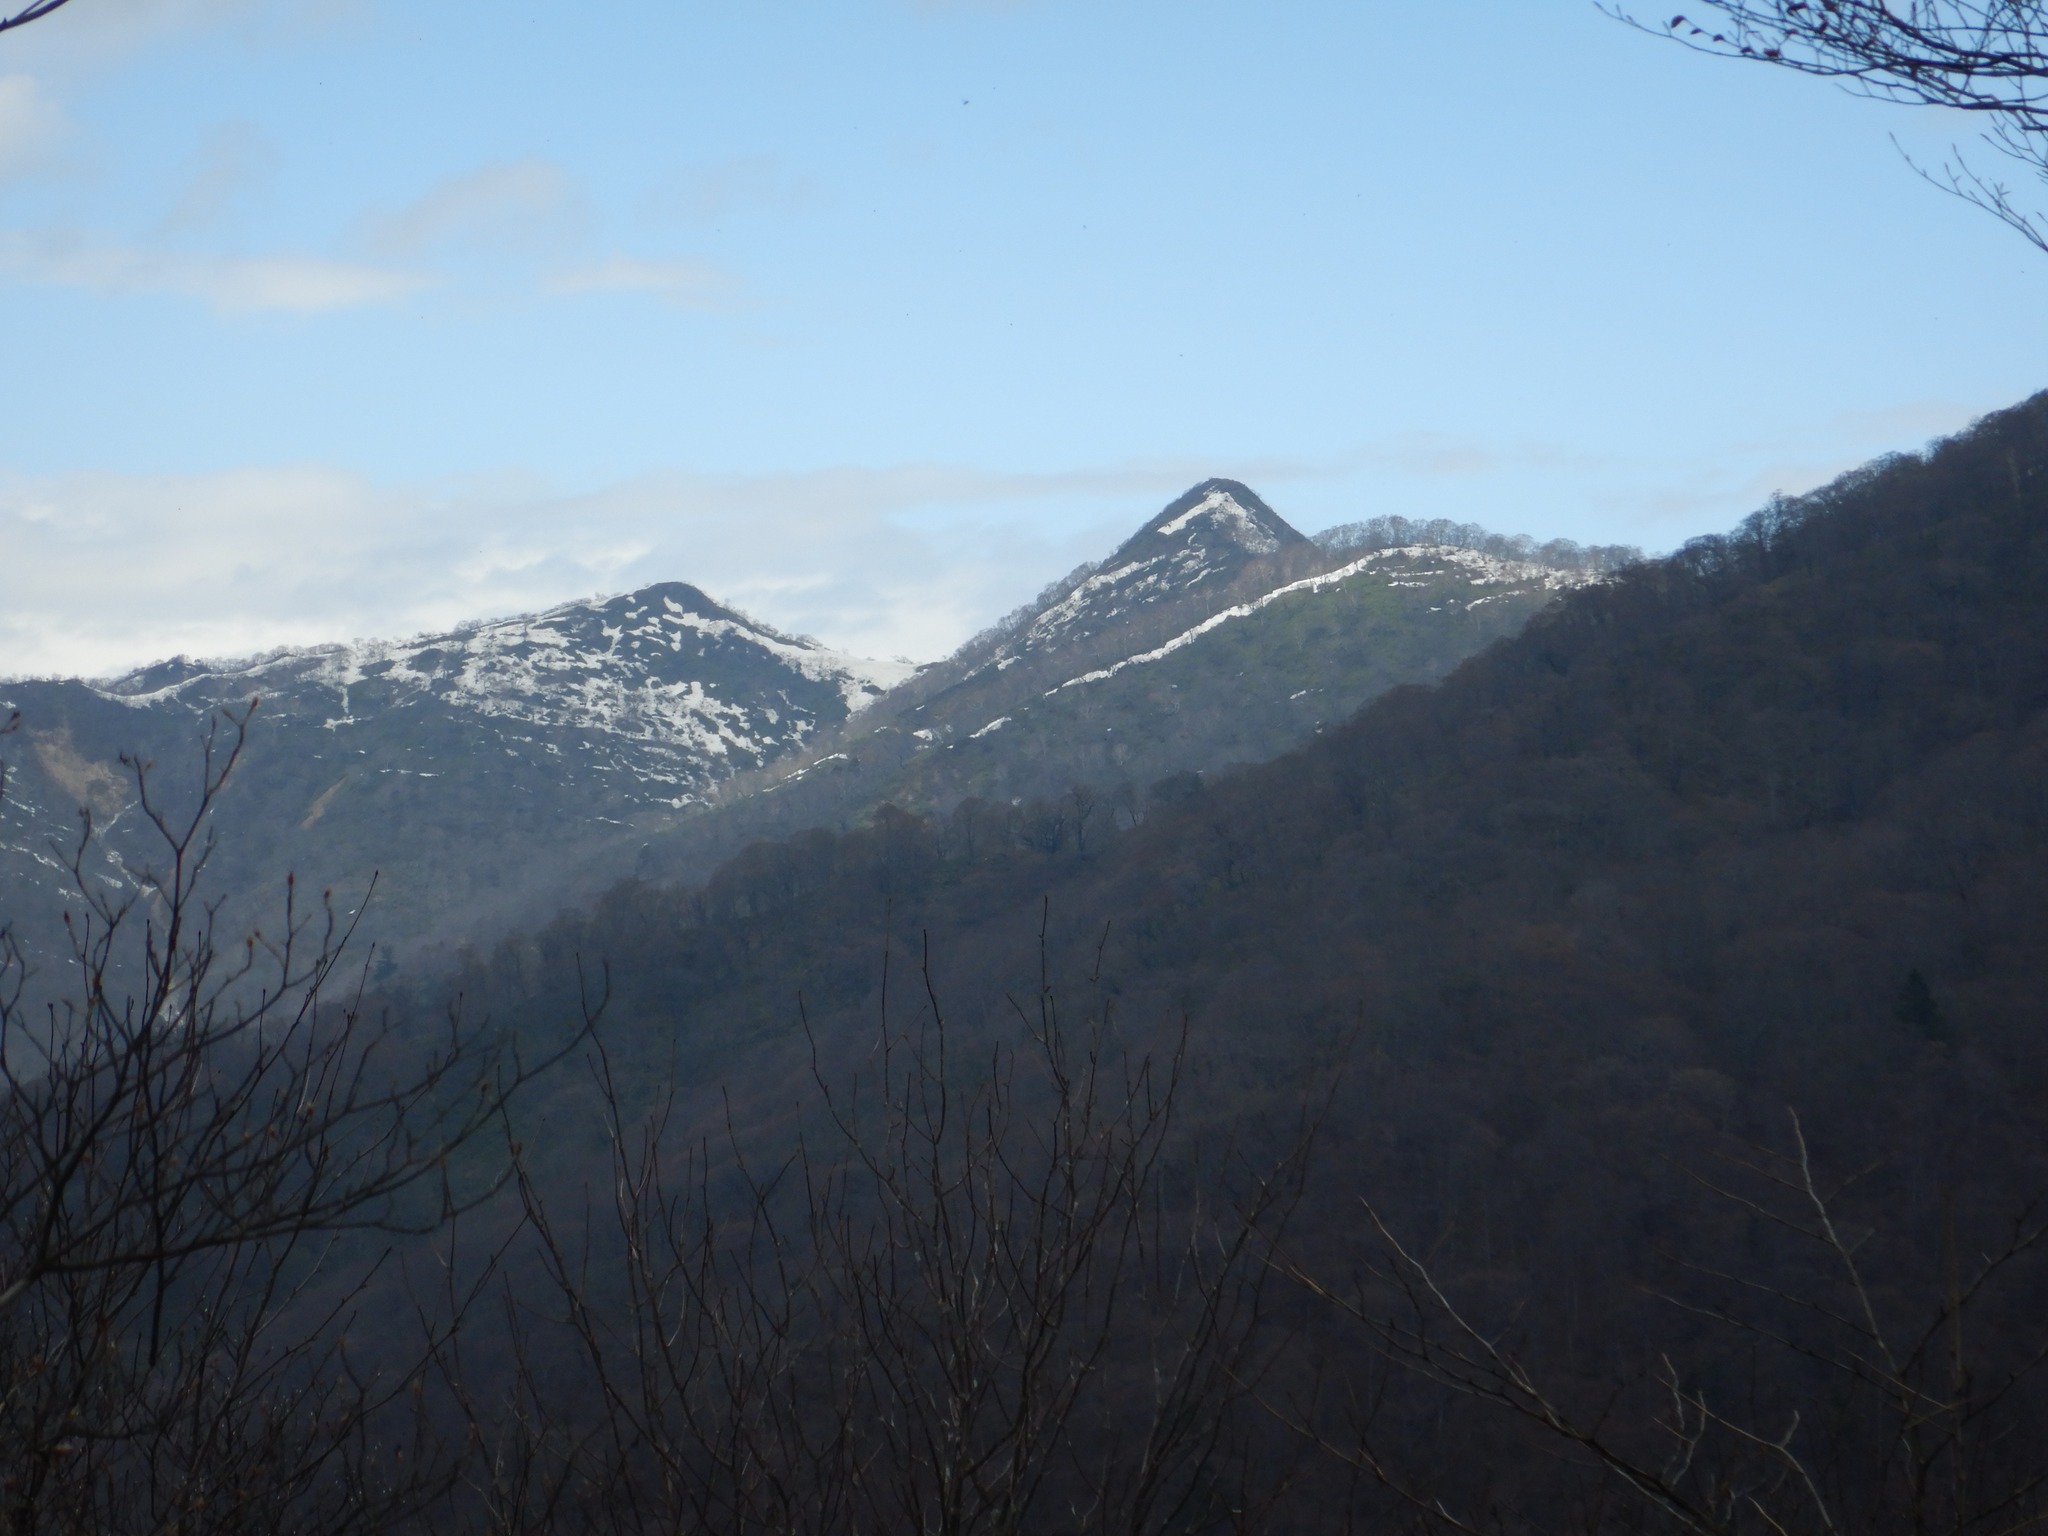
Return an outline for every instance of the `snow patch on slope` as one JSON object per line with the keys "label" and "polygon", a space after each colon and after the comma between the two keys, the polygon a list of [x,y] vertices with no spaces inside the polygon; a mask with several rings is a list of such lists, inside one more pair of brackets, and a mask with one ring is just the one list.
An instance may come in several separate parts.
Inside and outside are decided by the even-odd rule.
{"label": "snow patch on slope", "polygon": [[1228,540],[1255,555],[1271,554],[1280,548],[1280,539],[1227,491],[1215,489],[1194,506],[1157,527],[1154,532],[1167,537],[1180,533],[1194,524],[1206,521]]}
{"label": "snow patch on slope", "polygon": [[[1407,578],[1390,578],[1389,586],[1419,586],[1456,571],[1474,586],[1517,584],[1554,590],[1583,585],[1596,578],[1588,574],[1499,559],[1476,551],[1450,546],[1413,546],[1381,549],[1337,569],[1281,586],[1250,602],[1226,608],[1153,649],[1067,680],[1045,693],[1050,698],[1065,689],[1105,680],[1127,669],[1159,661],[1224,624],[1248,616],[1287,596],[1320,591],[1340,584],[1392,558],[1437,561],[1434,568],[1410,570]],[[1482,597],[1465,606],[1469,608],[1489,599]]]}
{"label": "snow patch on slope", "polygon": [[[1181,595],[1206,580],[1230,569],[1236,562],[1221,558],[1218,550],[1192,542],[1186,547],[1130,562],[1088,577],[1063,599],[1039,613],[1016,639],[1002,646],[988,664],[1000,668],[1013,663],[1021,653],[1049,647],[1092,632],[1137,610]],[[1270,535],[1263,535],[1264,549],[1250,544],[1239,546],[1263,554],[1278,546]]]}
{"label": "snow patch on slope", "polygon": [[498,724],[576,730],[600,753],[591,766],[668,789],[660,798],[674,804],[676,788],[696,788],[799,747],[820,729],[862,711],[917,670],[910,662],[874,662],[752,624],[679,583],[605,600],[564,604],[543,613],[467,625],[447,633],[282,650],[252,660],[213,665],[169,664],[93,686],[103,696],[137,709],[165,705],[202,711],[255,694],[337,733],[429,702]]}

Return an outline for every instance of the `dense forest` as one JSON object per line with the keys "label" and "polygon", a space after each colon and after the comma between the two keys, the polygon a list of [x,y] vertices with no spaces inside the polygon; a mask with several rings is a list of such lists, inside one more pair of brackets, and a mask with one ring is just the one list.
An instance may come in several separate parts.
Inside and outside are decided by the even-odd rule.
{"label": "dense forest", "polygon": [[[1000,1531],[2022,1531],[2048,1515],[2048,1228],[2048,856],[2048,396],[1913,456],[1895,457],[1570,593],[1433,686],[1397,688],[1300,749],[1254,768],[911,813],[755,845],[699,886],[635,884],[382,998],[285,964],[263,998],[319,990],[302,1015],[345,1075],[365,1040],[388,1041],[364,1101],[263,1196],[305,1213],[286,1252],[219,1361],[176,1364],[191,1400],[268,1349],[353,1324],[354,1344],[313,1343],[275,1367],[317,1405],[289,1424],[236,1397],[207,1432],[299,1462],[290,1529]],[[163,1243],[36,1271],[3,1303],[7,1529],[261,1529],[270,1518],[241,1501],[117,1519],[92,1486],[187,1487],[205,1458],[166,1428],[92,1437],[75,1425],[172,1370],[149,1322],[214,1271],[166,1274]],[[221,1042],[252,1090],[204,1134],[262,1136],[308,1065],[257,1035]],[[49,1224],[45,1186],[10,1173],[6,1279]],[[42,1077],[9,1084],[9,1135],[36,1143]],[[336,1204],[321,1180],[392,1154],[399,1173]],[[78,1277],[119,1271],[135,1284],[95,1315]],[[193,974],[158,931],[160,992]],[[116,1056],[71,1068],[104,1092]]]}

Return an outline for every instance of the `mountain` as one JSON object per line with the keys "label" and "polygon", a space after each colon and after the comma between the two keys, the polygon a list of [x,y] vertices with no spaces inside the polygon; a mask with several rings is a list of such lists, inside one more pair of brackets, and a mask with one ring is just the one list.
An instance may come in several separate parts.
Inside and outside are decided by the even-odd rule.
{"label": "mountain", "polygon": [[122,754],[154,762],[159,788],[191,790],[206,719],[259,697],[244,764],[221,807],[216,875],[239,896],[225,916],[239,923],[271,908],[288,870],[333,889],[346,913],[377,878],[367,931],[388,962],[540,922],[624,877],[694,880],[755,839],[862,822],[885,804],[942,812],[971,797],[1007,804],[1072,795],[1129,821],[1156,782],[1272,758],[1391,687],[1434,679],[1602,569],[1554,545],[1547,554],[1441,524],[1422,531],[1394,521],[1311,541],[1240,482],[1212,478],[1193,487],[1147,520],[1106,559],[1080,568],[950,658],[925,668],[863,660],[773,631],[680,582],[407,640],[289,649],[230,665],[174,660],[101,682],[31,681],[0,685],[0,711],[20,710],[27,730],[0,811],[0,890],[50,947],[71,882],[63,849],[76,839],[76,807],[89,804],[104,835],[90,857],[107,891],[139,890],[152,848],[133,804]]}
{"label": "mountain", "polygon": [[795,750],[820,729],[861,711],[913,671],[908,664],[871,662],[779,634],[715,603],[693,586],[665,583],[604,601],[568,603],[540,614],[484,623],[399,643],[377,642],[280,651],[252,662],[208,669],[181,659],[99,684],[93,691],[134,708],[159,707],[201,714],[260,695],[270,718],[328,731],[341,744],[423,717],[439,716],[498,731],[507,755],[551,745],[533,732],[574,732],[578,753],[562,767],[610,804],[678,806],[694,802],[717,780]]}
{"label": "mountain", "polygon": [[[963,801],[947,815],[878,814],[868,825],[755,846],[691,889],[631,885],[441,982],[538,1031],[575,1010],[569,955],[605,955],[613,987],[606,1048],[635,1109],[658,1105],[675,1147],[741,1143],[756,1167],[782,1167],[811,1067],[832,1084],[875,1071],[878,1021],[912,1036],[926,1002],[899,967],[926,957],[954,1062],[1023,1054],[1055,994],[1071,1032],[1194,1043],[1184,1124],[1225,1164],[1261,1168],[1261,1126],[1316,1123],[1314,1191],[1290,1217],[1280,1270],[1317,1277],[1359,1311],[1277,1298],[1291,1363],[1261,1380],[1329,1446],[1362,1448],[1327,1497],[1272,1529],[1398,1527],[1418,1508],[1460,1529],[1662,1530],[1558,1422],[1588,1426],[1708,1505],[1753,1451],[1754,1489],[1785,1488],[1788,1464],[1847,1514],[1774,1523],[1797,1531],[1916,1529],[1925,1467],[1955,1465],[2036,1515],[2048,1426],[2048,1237],[2048,1061],[2040,1010],[2048,969],[2048,393],[1919,454],[1884,460],[1659,560],[1577,588],[1433,686],[1396,688],[1296,750],[1083,828],[1040,807]],[[593,1183],[607,1146],[573,1142],[581,1084],[532,1119],[558,1131],[562,1184]],[[1958,1428],[1893,1480],[1926,1404]],[[1401,1371],[1435,1333],[1448,1368]],[[1943,1510],[1943,1529],[2010,1523],[2005,1505],[1980,1521]]]}
{"label": "mountain", "polygon": [[1066,796],[1076,789],[1127,819],[1154,785],[1174,775],[1213,774],[1286,751],[1393,686],[1439,679],[1468,656],[1518,629],[1560,593],[1599,579],[1621,553],[1491,542],[1496,552],[1439,541],[1448,536],[1486,543],[1482,530],[1386,523],[1341,530],[1338,539],[1306,539],[1242,483],[1211,478],[1174,499],[1103,561],[1083,566],[947,660],[924,669],[880,704],[761,773],[735,778],[713,805],[649,840],[639,871],[650,878],[699,879],[749,841],[818,825],[851,826],[884,804],[942,814],[969,797],[1009,803]]}
{"label": "mountain", "polygon": [[[479,1215],[495,1301],[464,1324],[464,1400],[496,1404],[491,1366],[522,1370],[515,1405],[471,1439],[506,1525],[685,1524],[740,1476],[785,1500],[757,1445],[827,1472],[798,1521],[965,1438],[978,1468],[1034,1438],[1062,1465],[1150,1467],[1157,1412],[1242,1386],[1246,1416],[1203,1431],[1197,1479],[1221,1529],[1799,1533],[2015,1530],[2048,1516],[2048,1134],[2048,795],[2048,393],[1919,454],[1888,459],[1607,579],[1460,539],[1288,541],[1264,523],[1181,568],[1170,550],[1080,572],[963,653],[811,738],[778,789],[657,813],[704,827],[871,772],[864,815],[752,846],[689,886],[629,880],[549,924],[400,977],[371,1000],[401,1031],[437,1029],[450,996],[536,1049],[579,1027],[592,968],[607,982],[589,1071],[558,1071],[512,1107],[519,1190]],[[1501,593],[1541,608],[1429,684],[1396,686],[1265,761],[1168,781],[1092,823],[1079,796],[964,795],[927,810],[871,800],[878,784],[953,792],[952,764],[1029,739],[1024,715],[1129,694],[1128,721],[1162,719],[1153,681],[1198,666],[1190,716],[1253,715],[1286,666],[1343,654],[1347,598],[1415,635],[1507,607]],[[40,770],[83,797],[116,793],[83,742],[40,727]],[[1250,1245],[1251,1290],[1203,1288],[1235,1249],[1208,1221],[1251,1205],[1274,1216]],[[1050,1357],[1055,1394],[1109,1379],[1085,1415],[1045,1420],[1008,1367]],[[1095,715],[1036,737],[1059,761],[988,757],[1013,782],[1067,768]],[[1180,1323],[1256,1335],[1215,1372],[1178,1344]],[[1008,1522],[1034,1532],[1103,1522],[1065,1497]],[[1086,1352],[1058,1346],[1072,1311],[1114,1307]],[[1002,717],[942,741],[897,721]],[[896,1406],[943,1405],[906,1438]],[[597,1449],[555,1480],[554,1446]],[[401,1260],[448,1257],[438,1234]]]}
{"label": "mountain", "polygon": [[989,654],[966,672],[962,680],[1056,654],[1069,661],[1091,641],[1113,631],[1126,645],[1141,638],[1144,626],[1170,625],[1194,603],[1229,588],[1258,562],[1309,543],[1242,483],[1220,478],[1203,481],[1175,499],[1104,561],[1074,574],[1059,597],[995,640]]}
{"label": "mountain", "polygon": [[0,870],[15,908],[59,909],[70,881],[60,849],[76,841],[75,807],[90,804],[105,837],[93,866],[110,890],[135,890],[152,851],[121,755],[153,761],[160,792],[191,791],[205,720],[259,698],[243,770],[221,803],[221,877],[260,910],[290,868],[356,899],[378,875],[375,931],[391,942],[480,928],[508,913],[527,914],[561,848],[589,853],[625,840],[636,825],[700,801],[725,779],[776,760],[868,707],[914,669],[852,657],[773,631],[677,582],[625,595],[400,641],[286,649],[246,662],[206,665],[181,658],[101,682],[29,681],[0,685],[0,713],[19,711],[27,730],[0,807]]}

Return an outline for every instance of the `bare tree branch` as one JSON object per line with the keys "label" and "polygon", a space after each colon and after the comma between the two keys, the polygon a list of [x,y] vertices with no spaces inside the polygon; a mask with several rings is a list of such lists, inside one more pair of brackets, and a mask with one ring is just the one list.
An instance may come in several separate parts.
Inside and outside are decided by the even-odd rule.
{"label": "bare tree branch", "polygon": [[[1895,104],[1941,107],[1990,119],[1984,142],[2037,177],[2048,180],[2048,10],[2037,0],[1701,0],[1687,11],[1644,19],[1635,6],[1603,0],[1602,10],[1632,25],[1713,55],[1763,63],[1838,82],[1856,94]],[[1974,171],[1958,150],[1936,171],[1908,161],[1930,183],[1989,212],[2043,251],[2048,251],[2048,226],[2041,211],[2024,208],[2005,184]]]}
{"label": "bare tree branch", "polygon": [[69,0],[35,0],[35,2],[13,16],[0,16],[0,32],[25,25],[48,15],[66,4]]}
{"label": "bare tree branch", "polygon": [[325,895],[312,906],[289,881],[280,928],[222,943],[205,881],[218,803],[242,757],[254,707],[224,715],[203,745],[197,793],[176,810],[146,762],[128,760],[134,802],[158,843],[136,891],[114,896],[87,874],[98,835],[87,812],[71,860],[70,961],[35,980],[13,935],[0,926],[0,1531],[225,1532],[260,1526],[367,1535],[418,1514],[455,1484],[455,1462],[440,1454],[424,1396],[497,1257],[465,1291],[448,1279],[444,1310],[399,1307],[410,1265],[392,1244],[441,1237],[512,1175],[493,1167],[486,1136],[502,1128],[510,1099],[592,1030],[604,999],[587,997],[568,1038],[533,1061],[449,1011],[442,1031],[422,1038],[365,999],[367,967],[348,962],[354,927]]}

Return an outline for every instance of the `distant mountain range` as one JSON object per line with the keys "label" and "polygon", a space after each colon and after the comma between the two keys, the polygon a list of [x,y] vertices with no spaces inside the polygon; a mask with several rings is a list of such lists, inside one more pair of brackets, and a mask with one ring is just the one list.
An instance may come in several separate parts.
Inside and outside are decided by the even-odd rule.
{"label": "distant mountain range", "polygon": [[579,902],[623,876],[694,878],[754,838],[855,821],[886,802],[937,810],[974,795],[1017,801],[1073,791],[1134,807],[1159,779],[1271,758],[1398,683],[1429,681],[1521,623],[1560,590],[1595,579],[1611,554],[1486,540],[1477,529],[1413,529],[1395,519],[1308,540],[1241,483],[1214,479],[1177,498],[1103,561],[1077,570],[951,658],[931,666],[869,661],[774,631],[680,582],[408,640],[289,649],[229,665],[174,659],[113,679],[0,683],[0,715],[20,711],[0,813],[0,900],[21,931],[54,944],[83,806],[100,832],[89,865],[111,891],[144,887],[150,855],[121,756],[148,761],[166,793],[192,784],[205,720],[259,698],[244,770],[221,805],[218,869],[234,920],[250,920],[273,903],[288,869],[332,887],[346,909],[378,878],[370,930],[390,955],[469,941]]}
{"label": "distant mountain range", "polygon": [[784,635],[721,606],[691,585],[664,582],[605,602],[571,602],[540,614],[480,623],[411,640],[282,650],[250,662],[214,668],[179,659],[93,686],[94,692],[132,707],[203,714],[261,696],[267,718],[324,731],[366,756],[361,738],[395,730],[397,747],[423,737],[420,720],[455,721],[495,733],[506,755],[574,753],[563,770],[586,780],[604,801],[679,807],[693,803],[717,780],[799,749],[809,738],[869,706],[916,670],[908,663],[867,661]]}

